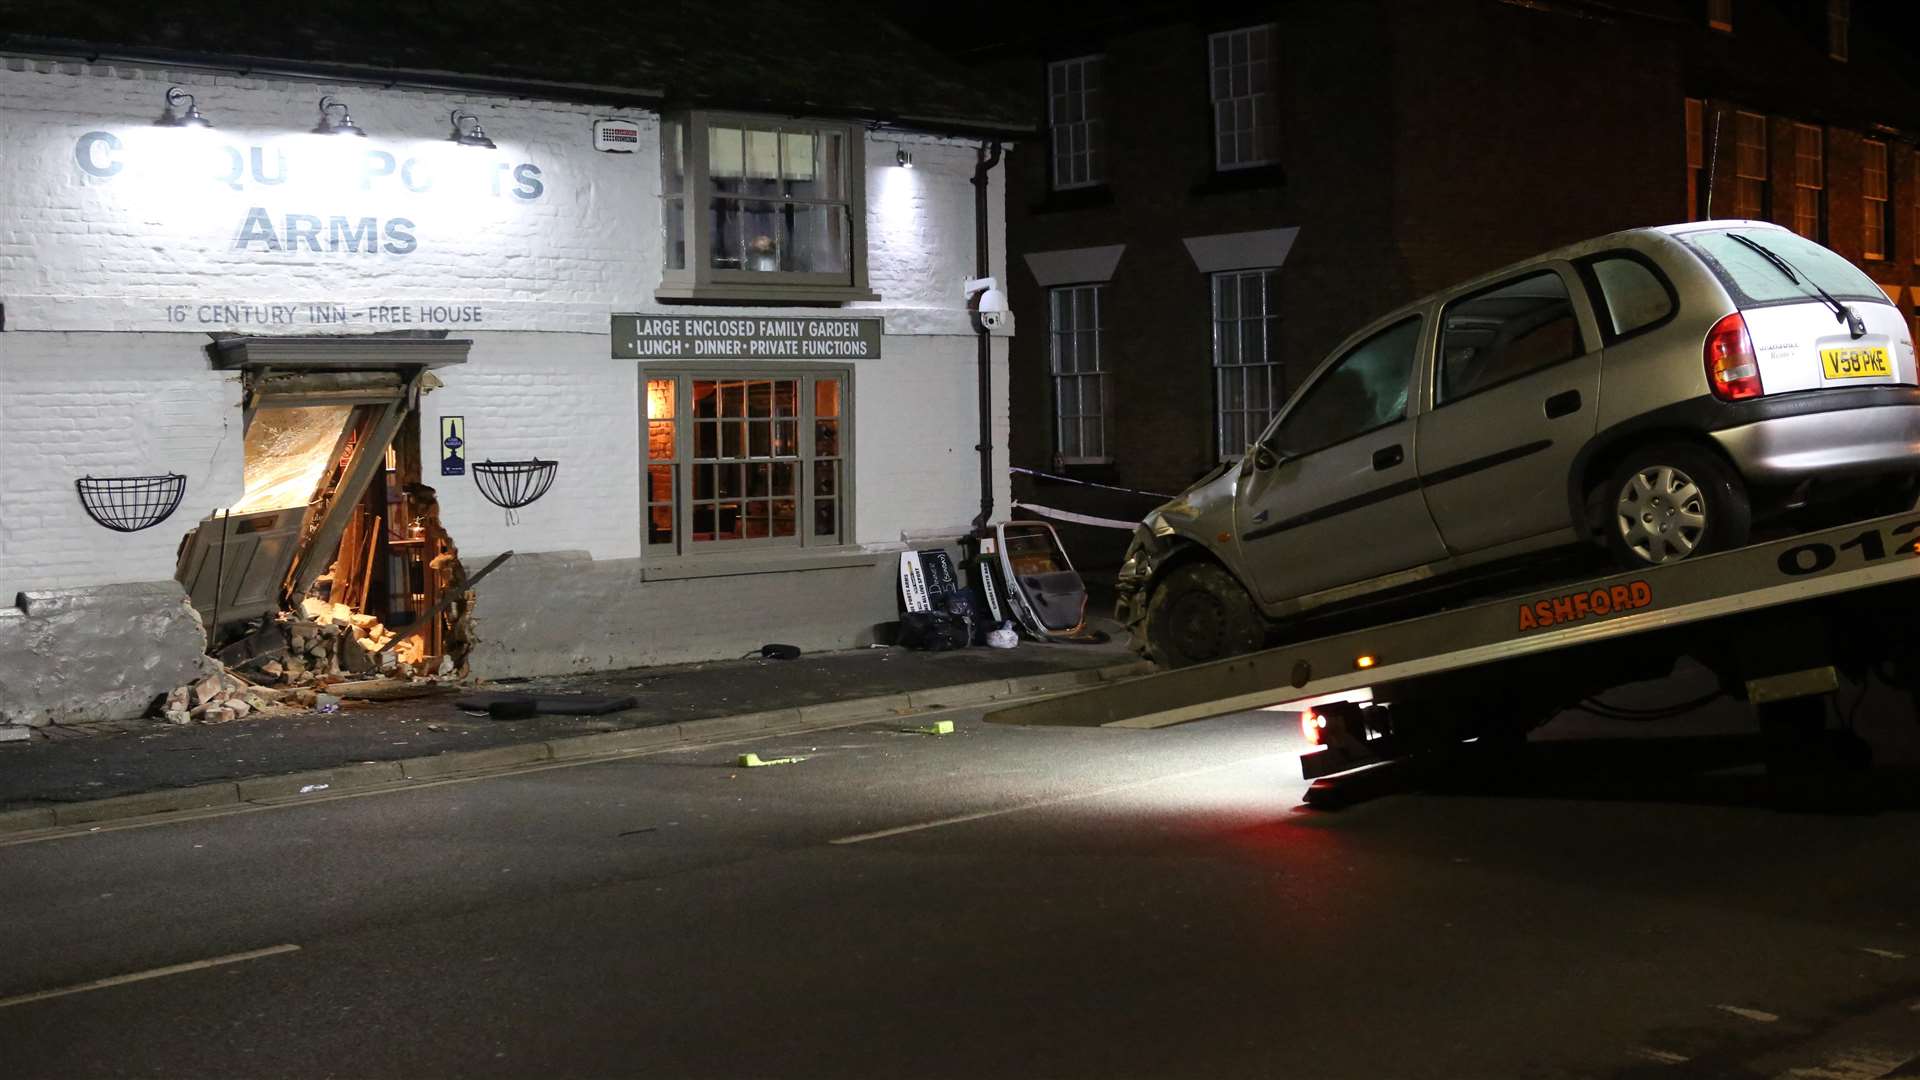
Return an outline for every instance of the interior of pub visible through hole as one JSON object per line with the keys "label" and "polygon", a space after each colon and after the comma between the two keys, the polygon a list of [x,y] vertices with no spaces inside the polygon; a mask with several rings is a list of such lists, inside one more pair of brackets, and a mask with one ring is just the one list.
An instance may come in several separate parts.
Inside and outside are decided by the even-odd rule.
{"label": "interior of pub visible through hole", "polygon": [[454,544],[441,525],[435,489],[422,482],[419,398],[421,391],[437,384],[431,373],[353,370],[247,374],[243,495],[234,505],[201,521],[181,542],[177,574],[209,629],[209,650],[235,673],[255,683],[299,686],[378,677],[449,676],[464,672],[471,604]]}

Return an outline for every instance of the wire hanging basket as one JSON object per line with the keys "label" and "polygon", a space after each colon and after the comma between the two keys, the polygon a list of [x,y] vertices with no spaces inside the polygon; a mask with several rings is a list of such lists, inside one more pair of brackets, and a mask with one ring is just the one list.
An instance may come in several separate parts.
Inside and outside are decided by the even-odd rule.
{"label": "wire hanging basket", "polygon": [[543,496],[552,485],[557,468],[557,461],[536,459],[496,462],[489,460],[470,465],[476,484],[484,497],[497,506],[512,510],[526,506]]}
{"label": "wire hanging basket", "polygon": [[178,507],[184,495],[186,480],[185,474],[169,473],[164,475],[109,478],[83,477],[75,481],[81,504],[90,518],[104,527],[119,532],[135,532],[154,526],[167,519]]}

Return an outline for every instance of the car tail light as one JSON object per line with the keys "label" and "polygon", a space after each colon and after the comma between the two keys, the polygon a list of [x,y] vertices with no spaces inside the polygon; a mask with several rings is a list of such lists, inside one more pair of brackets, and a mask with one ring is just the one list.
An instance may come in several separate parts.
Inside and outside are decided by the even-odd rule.
{"label": "car tail light", "polygon": [[1714,395],[1722,400],[1733,401],[1751,399],[1762,395],[1763,389],[1756,356],[1743,315],[1736,312],[1723,317],[1707,335],[1704,348],[1704,362],[1709,384]]}
{"label": "car tail light", "polygon": [[1323,742],[1323,734],[1326,723],[1325,718],[1309,707],[1300,713],[1300,721],[1304,737],[1311,743],[1318,745]]}

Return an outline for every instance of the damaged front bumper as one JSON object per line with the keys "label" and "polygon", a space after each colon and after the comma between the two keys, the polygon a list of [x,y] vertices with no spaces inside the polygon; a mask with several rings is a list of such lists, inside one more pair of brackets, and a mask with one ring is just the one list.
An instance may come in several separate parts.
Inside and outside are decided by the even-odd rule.
{"label": "damaged front bumper", "polygon": [[1151,582],[1157,568],[1169,553],[1161,535],[1171,536],[1171,530],[1157,535],[1155,525],[1165,528],[1155,513],[1136,528],[1116,578],[1115,617],[1130,633],[1132,649],[1144,653],[1147,647],[1145,623]]}

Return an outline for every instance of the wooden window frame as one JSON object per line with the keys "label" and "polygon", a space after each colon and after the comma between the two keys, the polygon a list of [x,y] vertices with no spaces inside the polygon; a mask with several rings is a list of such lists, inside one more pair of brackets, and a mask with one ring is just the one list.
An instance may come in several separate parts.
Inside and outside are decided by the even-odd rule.
{"label": "wooden window frame", "polygon": [[[1794,231],[1817,243],[1825,243],[1826,226],[1824,170],[1824,132],[1820,127],[1795,122],[1793,126],[1795,165]],[[1810,223],[1810,231],[1802,228]]]}
{"label": "wooden window frame", "polygon": [[[1282,363],[1275,359],[1274,334],[1280,319],[1275,303],[1276,268],[1251,268],[1216,272],[1210,275],[1212,357],[1215,374],[1215,428],[1217,456],[1220,461],[1238,460],[1268,426],[1286,399],[1285,372]],[[1251,278],[1260,282],[1261,310],[1250,316],[1245,308],[1243,283]],[[1252,321],[1262,324],[1260,357],[1249,363],[1245,327]],[[1243,408],[1229,411],[1227,389],[1229,379],[1241,380]],[[1252,407],[1251,382],[1256,377],[1266,383],[1265,407]],[[1235,443],[1228,439],[1228,412],[1238,414],[1244,438]],[[1223,299],[1230,291],[1235,299],[1234,315],[1225,316]],[[1227,342],[1232,341],[1235,363],[1224,363]]]}
{"label": "wooden window frame", "polygon": [[[1862,141],[1862,218],[1861,257],[1868,261],[1886,261],[1891,258],[1893,245],[1888,212],[1893,188],[1890,156],[1887,143],[1879,140],[1867,139]],[[1877,249],[1873,243],[1872,236],[1877,232],[1879,237]],[[1877,196],[1874,181],[1876,173],[1879,178]],[[1878,170],[1873,167],[1876,154],[1879,160]]]}
{"label": "wooden window frame", "polygon": [[1702,200],[1705,175],[1705,100],[1689,97],[1683,99],[1686,148],[1686,221],[1702,220],[1704,213]]}
{"label": "wooden window frame", "polygon": [[[1055,455],[1061,464],[1104,464],[1113,461],[1109,420],[1112,415],[1111,373],[1104,363],[1102,309],[1106,284],[1102,282],[1057,286],[1047,289],[1050,380],[1052,388]],[[1085,395],[1078,390],[1089,380],[1100,388],[1100,411],[1085,411]],[[1076,314],[1073,326],[1061,327],[1058,318],[1060,297],[1070,297]],[[1099,454],[1086,453],[1085,425],[1093,420],[1100,437]],[[1062,385],[1072,379],[1076,388],[1076,407],[1072,413],[1066,413]],[[1079,327],[1077,318],[1083,298],[1091,299],[1092,327]],[[1067,343],[1071,343],[1074,362],[1070,370],[1062,367]],[[1071,423],[1075,435],[1070,454],[1067,430]],[[1093,366],[1087,367],[1080,362],[1090,352]]]}
{"label": "wooden window frame", "polygon": [[[1770,158],[1768,120],[1764,114],[1736,110],[1734,130],[1735,217],[1751,220],[1768,220],[1770,187],[1768,170]],[[1744,159],[1750,149],[1757,155],[1757,164],[1752,164]],[[1758,131],[1758,142],[1748,142],[1745,137],[1753,131]],[[1748,190],[1757,193],[1752,203],[1743,197]],[[1740,212],[1751,207],[1752,214]]]}
{"label": "wooden window frame", "polygon": [[[1278,68],[1276,23],[1262,23],[1214,33],[1208,36],[1208,67],[1210,98],[1213,120],[1213,160],[1217,173],[1272,166],[1279,161],[1276,77]],[[1244,68],[1247,85],[1245,93],[1235,93],[1234,78],[1239,68]],[[1232,107],[1236,121],[1230,129],[1222,126],[1222,105]],[[1236,40],[1246,41],[1245,61],[1237,64],[1232,55]],[[1240,158],[1236,141],[1243,132],[1251,139],[1247,157]],[[1252,54],[1256,34],[1264,37],[1265,55],[1255,60]],[[1259,65],[1264,65],[1265,89],[1253,89],[1254,75]],[[1247,117],[1244,127],[1237,122],[1240,104],[1246,105]],[[1230,144],[1236,147],[1231,155],[1222,151]],[[1267,153],[1261,153],[1264,134]],[[1224,63],[1221,57],[1222,47],[1225,51]]]}
{"label": "wooden window frame", "polygon": [[[644,554],[651,561],[692,559],[736,553],[769,554],[815,550],[841,550],[850,546],[854,517],[854,372],[850,366],[776,361],[772,362],[716,362],[712,364],[649,364],[640,366],[641,402],[641,536]],[[798,434],[796,453],[789,458],[695,458],[692,386],[695,381],[785,380],[798,380],[796,418]],[[694,468],[722,460],[745,462],[791,460],[796,466],[795,508],[796,536],[787,537],[693,540]],[[649,382],[670,379],[675,383],[673,458],[655,458],[647,435]],[[839,416],[831,418],[816,417],[815,385],[822,380],[839,381]],[[649,468],[658,464],[672,467],[673,487],[667,501],[648,498]],[[659,504],[672,506],[672,540],[658,543],[651,538],[650,510]],[[838,420],[837,455],[822,455],[817,452],[815,424],[820,419]],[[831,536],[815,535],[815,514],[820,500],[837,499],[837,528]],[[834,493],[823,495],[815,491],[820,463],[835,462],[838,470]]]}
{"label": "wooden window frame", "polygon": [[[868,288],[865,181],[865,128],[842,122],[699,110],[663,115],[661,144],[663,257],[661,282],[653,295],[660,301],[839,302],[881,299]],[[710,266],[712,226],[707,206],[713,195],[709,177],[709,132],[715,127],[733,126],[800,134],[839,134],[846,154],[841,164],[846,183],[845,199],[825,198],[808,201],[847,207],[847,272],[839,273],[721,269]],[[676,130],[684,148],[684,175],[679,192],[668,191],[669,133]],[[681,199],[679,237],[667,236],[674,226],[667,204]],[[676,240],[684,252],[684,267],[672,267]]]}
{"label": "wooden window frame", "polygon": [[[1047,69],[1050,158],[1050,181],[1052,190],[1060,191],[1099,187],[1106,183],[1105,115],[1103,105],[1105,55],[1092,54],[1049,62]],[[1079,119],[1061,118],[1077,100]],[[1096,84],[1089,87],[1089,73]],[[1078,76],[1077,92],[1072,80]]]}

